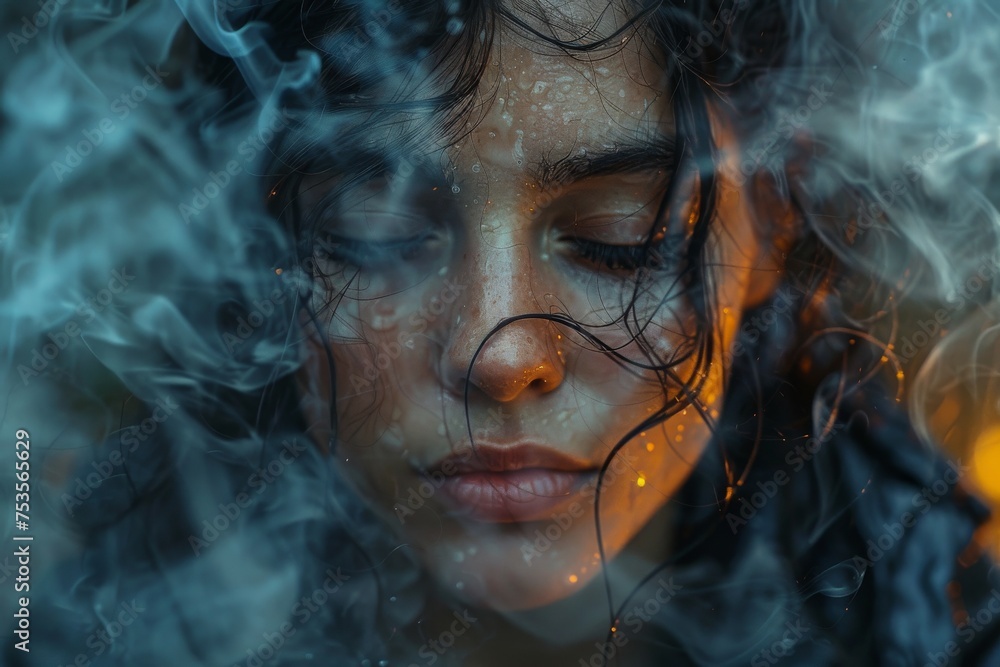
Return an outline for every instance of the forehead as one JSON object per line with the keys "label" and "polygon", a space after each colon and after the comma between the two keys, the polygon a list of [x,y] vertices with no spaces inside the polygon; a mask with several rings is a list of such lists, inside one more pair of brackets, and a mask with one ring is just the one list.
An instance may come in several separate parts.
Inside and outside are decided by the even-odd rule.
{"label": "forehead", "polygon": [[503,33],[497,41],[477,91],[477,114],[467,122],[467,135],[447,149],[450,158],[459,167],[470,159],[515,171],[523,171],[576,154],[614,150],[617,146],[653,143],[660,137],[673,135],[673,124],[662,69],[642,39],[630,33],[614,46],[592,52],[572,53],[543,47],[524,38]]}

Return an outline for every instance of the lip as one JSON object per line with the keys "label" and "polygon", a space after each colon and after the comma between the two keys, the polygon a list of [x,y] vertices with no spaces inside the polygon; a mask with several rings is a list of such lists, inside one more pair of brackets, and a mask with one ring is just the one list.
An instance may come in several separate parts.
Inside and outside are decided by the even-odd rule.
{"label": "lip", "polygon": [[494,523],[513,523],[543,520],[549,518],[550,513],[578,492],[599,470],[591,464],[545,446],[532,443],[520,443],[511,447],[484,443],[472,448],[466,447],[444,458],[431,469],[431,477],[440,480],[439,491],[452,516]]}

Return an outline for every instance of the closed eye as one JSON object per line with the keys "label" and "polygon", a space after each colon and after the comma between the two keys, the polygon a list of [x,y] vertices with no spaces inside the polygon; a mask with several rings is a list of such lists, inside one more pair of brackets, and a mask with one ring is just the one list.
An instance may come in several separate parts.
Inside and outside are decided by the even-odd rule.
{"label": "closed eye", "polygon": [[381,241],[365,240],[341,236],[331,235],[327,237],[326,242],[316,246],[315,253],[318,259],[349,265],[362,270],[388,270],[400,267],[401,263],[418,261],[437,247],[441,239],[437,234],[428,231],[406,238]]}
{"label": "closed eye", "polygon": [[642,268],[652,271],[667,271],[677,267],[683,257],[683,250],[686,237],[680,234],[665,237],[654,242],[635,245],[613,245],[578,237],[570,237],[566,240],[581,259],[588,263],[613,272],[622,272],[633,273]]}

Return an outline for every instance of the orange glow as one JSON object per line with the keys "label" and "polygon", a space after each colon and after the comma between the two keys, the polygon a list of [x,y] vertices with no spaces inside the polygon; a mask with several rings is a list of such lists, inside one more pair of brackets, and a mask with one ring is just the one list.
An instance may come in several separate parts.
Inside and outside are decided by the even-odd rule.
{"label": "orange glow", "polygon": [[981,433],[975,444],[973,456],[974,474],[977,485],[988,498],[995,503],[1000,501],[1000,480],[996,473],[1000,468],[1000,426],[995,426]]}

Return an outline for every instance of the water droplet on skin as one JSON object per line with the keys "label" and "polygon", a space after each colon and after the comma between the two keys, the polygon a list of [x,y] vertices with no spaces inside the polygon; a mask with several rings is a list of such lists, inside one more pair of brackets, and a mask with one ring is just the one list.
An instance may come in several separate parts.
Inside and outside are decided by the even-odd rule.
{"label": "water droplet on skin", "polygon": [[446,428],[444,424],[443,423],[438,425],[438,427],[437,431],[438,435],[442,437],[446,435]]}
{"label": "water droplet on skin", "polygon": [[489,138],[494,139],[492,138],[496,138],[496,133],[492,131],[491,130],[488,134]]}
{"label": "water droplet on skin", "polygon": [[447,266],[443,266],[439,269],[438,274],[440,276],[444,276],[447,274],[448,268]]}
{"label": "water droplet on skin", "polygon": [[459,563],[463,562],[465,558],[465,554],[463,552],[459,551],[455,552],[453,557],[455,562],[459,562]]}
{"label": "water droplet on skin", "polygon": [[395,596],[390,596],[389,601],[390,602],[395,602],[397,601],[397,597]]}
{"label": "water droplet on skin", "polygon": [[456,194],[460,193],[461,189],[458,185],[453,185],[451,188],[452,193]]}
{"label": "water droplet on skin", "polygon": [[542,253],[540,257],[541,261],[549,261],[550,257],[548,253]]}
{"label": "water droplet on skin", "polygon": [[475,173],[479,173],[481,170],[481,165],[477,163],[472,166],[472,171]]}
{"label": "water droplet on skin", "polygon": [[464,584],[463,582],[459,582],[455,584],[456,589],[461,590],[464,588]]}

